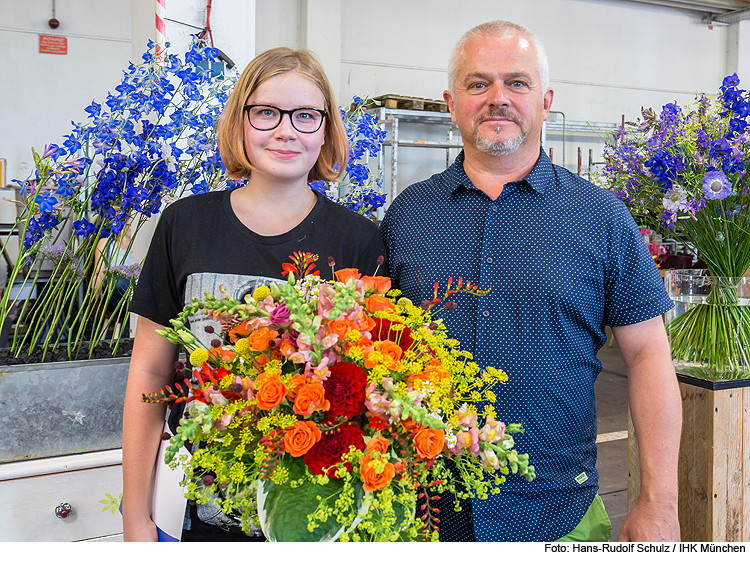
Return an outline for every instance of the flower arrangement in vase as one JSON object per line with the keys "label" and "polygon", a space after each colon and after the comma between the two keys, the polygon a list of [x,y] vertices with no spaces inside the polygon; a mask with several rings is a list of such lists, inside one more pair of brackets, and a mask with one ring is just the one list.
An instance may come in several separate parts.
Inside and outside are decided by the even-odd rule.
{"label": "flower arrangement in vase", "polygon": [[[270,541],[395,540],[438,540],[439,513],[433,502],[439,492],[448,491],[459,497],[488,497],[512,472],[532,481],[536,475],[527,455],[515,451],[513,435],[523,431],[519,424],[506,425],[494,417],[494,390],[508,379],[502,371],[490,368],[483,372],[446,332],[438,313],[455,308],[454,294],[486,295],[469,282],[448,283],[443,294],[436,283],[434,297],[416,306],[391,289],[390,278],[362,276],[356,269],[338,270],[330,282],[312,272],[317,256],[300,252],[286,268],[289,282],[260,287],[240,301],[230,297],[194,299],[161,335],[187,350],[193,377],[143,397],[145,402],[189,403],[165,456],[171,467],[184,469],[186,497],[199,502],[213,501],[226,512],[239,511],[244,531],[261,528]],[[189,327],[191,318],[204,313],[221,325],[207,327],[214,340],[204,347]]]}
{"label": "flower arrangement in vase", "polygon": [[707,270],[674,271],[667,274],[667,287],[678,308],[669,315],[668,329],[673,358],[678,368],[694,375],[712,378],[750,377],[750,284],[744,276],[750,266],[750,100],[747,91],[739,89],[739,79],[736,74],[725,78],[717,96],[699,94],[691,106],[682,108],[675,103],[666,104],[658,115],[650,109],[642,111],[642,118],[621,128],[607,141],[604,154],[605,164],[598,177],[600,183],[607,187],[626,203],[637,222],[692,249],[706,266]]}

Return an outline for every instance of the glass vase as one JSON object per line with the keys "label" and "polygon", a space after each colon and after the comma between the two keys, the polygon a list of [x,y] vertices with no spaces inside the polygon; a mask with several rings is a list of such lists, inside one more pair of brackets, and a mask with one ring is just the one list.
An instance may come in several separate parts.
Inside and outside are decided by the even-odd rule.
{"label": "glass vase", "polygon": [[677,372],[699,378],[722,380],[729,379],[750,378],[750,277],[711,276],[706,269],[681,269],[665,271],[665,287],[676,306],[664,316],[674,364]]}

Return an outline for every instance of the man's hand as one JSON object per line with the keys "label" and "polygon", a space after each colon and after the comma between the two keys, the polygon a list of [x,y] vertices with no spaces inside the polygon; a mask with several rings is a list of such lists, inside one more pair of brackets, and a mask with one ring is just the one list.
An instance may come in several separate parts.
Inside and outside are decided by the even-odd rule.
{"label": "man's hand", "polygon": [[621,542],[680,542],[680,533],[676,501],[665,504],[653,503],[643,500],[639,500],[621,526],[619,535],[617,540]]}

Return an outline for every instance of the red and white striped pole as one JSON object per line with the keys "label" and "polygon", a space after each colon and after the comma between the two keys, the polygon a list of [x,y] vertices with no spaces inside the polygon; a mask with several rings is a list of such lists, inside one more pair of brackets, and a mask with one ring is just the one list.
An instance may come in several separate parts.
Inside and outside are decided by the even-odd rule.
{"label": "red and white striped pole", "polygon": [[158,60],[162,61],[164,58],[163,53],[166,40],[165,25],[165,6],[166,0],[155,0],[155,15],[156,37],[156,55]]}

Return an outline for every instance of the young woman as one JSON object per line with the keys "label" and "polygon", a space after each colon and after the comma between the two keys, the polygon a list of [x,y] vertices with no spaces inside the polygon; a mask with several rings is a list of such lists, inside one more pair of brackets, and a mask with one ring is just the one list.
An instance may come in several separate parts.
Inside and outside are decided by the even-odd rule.
{"label": "young woman", "polygon": [[[165,208],[157,227],[129,310],[139,315],[126,393],[123,426],[123,519],[125,540],[157,540],[157,532],[148,510],[149,486],[165,417],[165,407],[141,402],[141,394],[159,390],[173,378],[177,347],[156,334],[194,297],[202,298],[207,290],[218,296],[221,284],[237,299],[270,281],[284,279],[282,264],[290,264],[298,252],[318,255],[317,268],[324,277],[329,270],[328,261],[332,257],[337,268],[356,267],[364,274],[374,274],[379,256],[386,254],[375,224],[310,190],[309,182],[338,180],[347,163],[348,139],[329,83],[319,62],[308,52],[276,47],[256,57],[243,72],[226,105],[218,127],[219,151],[230,178],[248,178],[245,187],[186,197]],[[238,517],[226,515],[211,505],[189,504],[182,540],[264,540],[259,532],[249,536],[241,532]],[[205,317],[198,316],[190,327],[208,343]]]}

